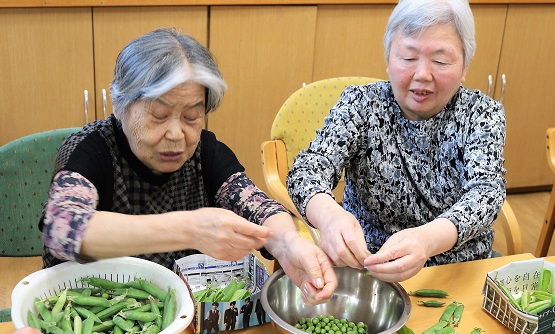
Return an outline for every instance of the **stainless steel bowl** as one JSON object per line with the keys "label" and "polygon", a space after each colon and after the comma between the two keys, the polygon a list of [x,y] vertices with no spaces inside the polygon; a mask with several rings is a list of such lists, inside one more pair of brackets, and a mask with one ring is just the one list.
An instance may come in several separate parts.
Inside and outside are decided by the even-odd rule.
{"label": "stainless steel bowl", "polygon": [[411,301],[405,289],[397,283],[387,283],[370,276],[365,275],[363,271],[346,267],[335,267],[339,283],[333,297],[326,303],[308,307],[301,299],[301,292],[281,269],[270,276],[263,286],[261,297],[263,307],[274,323],[276,330],[280,333],[305,333],[293,326],[301,317],[312,318],[321,315],[327,316],[331,315],[337,318],[345,318],[356,323],[363,322],[368,326],[368,333],[396,333],[407,321],[411,311]]}

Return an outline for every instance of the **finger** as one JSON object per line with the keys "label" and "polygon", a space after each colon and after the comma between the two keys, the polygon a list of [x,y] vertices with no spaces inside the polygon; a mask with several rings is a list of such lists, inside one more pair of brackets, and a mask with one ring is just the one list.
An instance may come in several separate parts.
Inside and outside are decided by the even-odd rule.
{"label": "finger", "polygon": [[[340,248],[338,254],[342,261],[348,266],[354,268],[363,269],[363,265],[352,252],[348,246],[342,239],[342,244],[343,244]],[[362,259],[364,258],[363,256]]]}
{"label": "finger", "polygon": [[364,237],[361,232],[357,234],[358,230],[351,232],[345,232],[343,238],[346,245],[356,259],[358,259],[359,267],[363,267],[363,262],[369,254],[366,243]]}
{"label": "finger", "polygon": [[408,256],[392,261],[370,266],[367,267],[367,269],[372,276],[385,281],[393,282],[398,282],[403,281],[413,276],[420,270],[420,266],[415,263],[411,262],[409,257]]}
{"label": "finger", "polygon": [[242,223],[233,224],[232,229],[237,233],[249,237],[266,239],[272,237],[273,233],[272,229],[268,227],[259,225],[249,222],[245,220],[240,222]]}

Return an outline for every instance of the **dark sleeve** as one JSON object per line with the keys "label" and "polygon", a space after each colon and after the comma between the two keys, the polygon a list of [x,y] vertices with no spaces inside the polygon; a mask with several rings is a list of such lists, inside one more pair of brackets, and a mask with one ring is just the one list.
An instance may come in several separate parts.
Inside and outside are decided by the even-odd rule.
{"label": "dark sleeve", "polygon": [[217,140],[215,134],[204,129],[201,134],[201,157],[202,173],[203,179],[210,205],[214,205],[214,199],[217,192],[224,182],[232,175],[238,172],[244,172],[245,170],[231,149],[223,143]]}
{"label": "dark sleeve", "polygon": [[106,143],[98,132],[93,132],[76,145],[75,149],[69,157],[65,165],[62,169],[76,172],[82,175],[94,185],[99,195],[99,203],[98,208],[106,210],[110,207],[111,199],[111,186],[113,183],[113,172],[112,159]]}

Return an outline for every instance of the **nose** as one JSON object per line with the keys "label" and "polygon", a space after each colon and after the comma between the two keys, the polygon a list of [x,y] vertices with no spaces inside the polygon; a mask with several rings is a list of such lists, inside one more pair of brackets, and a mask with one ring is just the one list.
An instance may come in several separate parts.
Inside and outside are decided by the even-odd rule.
{"label": "nose", "polygon": [[415,71],[413,76],[414,80],[421,81],[431,81],[433,77],[432,74],[432,66],[430,62],[426,60],[420,59],[422,60],[419,60],[416,67],[415,66]]}
{"label": "nose", "polygon": [[172,118],[167,124],[166,132],[165,136],[168,140],[175,141],[179,141],[183,139],[184,137],[184,133],[179,119]]}

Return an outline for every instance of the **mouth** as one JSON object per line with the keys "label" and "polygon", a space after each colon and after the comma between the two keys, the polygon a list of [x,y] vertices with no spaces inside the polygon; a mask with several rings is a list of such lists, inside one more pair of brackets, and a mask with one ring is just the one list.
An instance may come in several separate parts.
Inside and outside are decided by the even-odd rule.
{"label": "mouth", "polygon": [[410,91],[417,102],[421,102],[428,98],[429,96],[433,94],[433,92],[429,90],[421,89],[411,89]]}
{"label": "mouth", "polygon": [[173,161],[180,160],[184,153],[183,152],[171,151],[164,151],[166,152],[161,152],[160,155],[161,160],[166,161]]}

